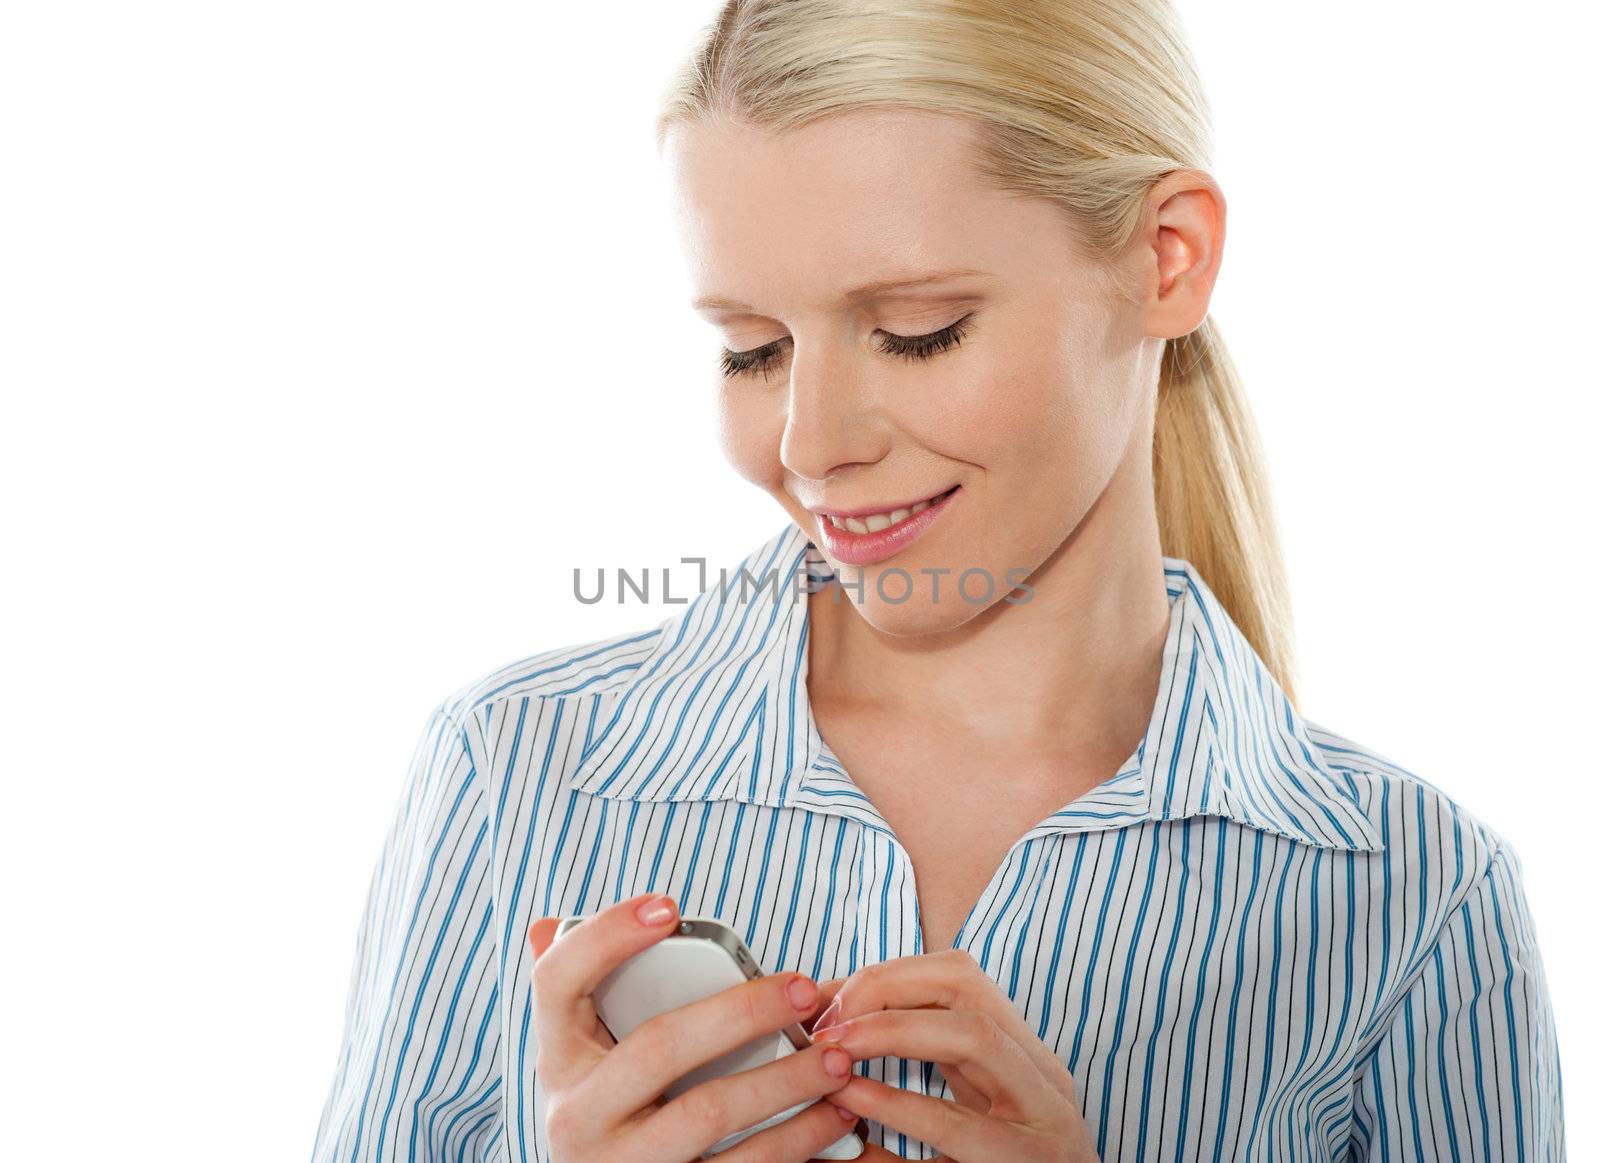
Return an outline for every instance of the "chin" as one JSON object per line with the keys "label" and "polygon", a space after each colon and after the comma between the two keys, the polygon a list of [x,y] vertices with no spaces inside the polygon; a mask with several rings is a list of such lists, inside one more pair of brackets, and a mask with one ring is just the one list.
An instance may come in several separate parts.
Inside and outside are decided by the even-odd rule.
{"label": "chin", "polygon": [[[881,633],[896,637],[913,637],[953,630],[981,614],[991,603],[969,602],[942,590],[937,601],[933,600],[925,585],[919,590],[916,586],[904,601],[887,600],[874,591],[874,577],[868,576],[864,598],[858,598],[854,575],[846,570],[850,585],[824,588],[813,600],[849,602],[866,622]],[[905,592],[902,577],[885,581],[885,591],[891,599],[897,599]]]}

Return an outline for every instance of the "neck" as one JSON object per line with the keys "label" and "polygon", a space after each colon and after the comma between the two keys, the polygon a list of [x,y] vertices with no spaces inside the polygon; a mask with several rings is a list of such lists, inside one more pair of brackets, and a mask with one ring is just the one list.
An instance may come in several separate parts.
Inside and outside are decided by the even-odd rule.
{"label": "neck", "polygon": [[1033,591],[1027,602],[997,602],[959,627],[909,639],[876,631],[832,585],[808,597],[811,626],[807,691],[819,719],[836,714],[899,725],[920,724],[986,753],[1061,757],[1098,767],[1118,763],[1136,748],[1149,722],[1158,687],[1169,612],[1148,462],[1141,475],[1125,462],[1075,530],[1027,580]]}

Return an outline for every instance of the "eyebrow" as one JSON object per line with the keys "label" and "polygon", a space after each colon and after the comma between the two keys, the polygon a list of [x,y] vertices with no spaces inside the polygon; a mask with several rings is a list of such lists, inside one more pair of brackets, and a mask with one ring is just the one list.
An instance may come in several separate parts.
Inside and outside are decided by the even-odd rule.
{"label": "eyebrow", "polygon": [[[897,276],[876,280],[860,285],[846,292],[842,297],[845,302],[855,302],[884,295],[889,292],[909,289],[969,276],[988,276],[990,272],[966,268],[958,268],[912,275]],[[701,296],[694,300],[692,306],[696,309],[715,309],[749,311],[756,310],[746,304],[716,296]]]}

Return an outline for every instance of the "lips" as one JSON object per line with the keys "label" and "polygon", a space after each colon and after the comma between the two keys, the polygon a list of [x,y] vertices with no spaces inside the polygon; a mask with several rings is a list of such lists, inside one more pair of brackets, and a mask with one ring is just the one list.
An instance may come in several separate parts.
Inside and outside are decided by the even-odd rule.
{"label": "lips", "polygon": [[927,530],[959,493],[959,485],[927,500],[866,516],[843,517],[818,514],[818,531],[825,550],[838,561],[853,565],[864,565],[883,560],[898,553]]}

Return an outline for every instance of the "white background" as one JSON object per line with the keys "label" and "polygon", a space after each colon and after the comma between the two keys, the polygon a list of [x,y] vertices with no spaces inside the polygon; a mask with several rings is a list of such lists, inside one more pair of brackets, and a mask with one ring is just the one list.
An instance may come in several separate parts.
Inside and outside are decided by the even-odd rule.
{"label": "white background", "polygon": [[[712,424],[716,335],[692,314],[650,132],[658,91],[710,2],[614,4],[54,3],[8,5],[0,22],[0,483],[5,487],[3,839],[6,1156],[287,1160],[307,1156],[338,1047],[356,921],[411,749],[433,702],[465,681],[527,653],[652,624],[670,609],[574,601],[572,568],[661,568],[691,554],[727,564],[780,528],[782,513],[721,461]],[[1573,1159],[1600,1153],[1600,1060],[1590,958],[1597,830],[1594,273],[1595,100],[1584,84],[1596,23],[1587,6],[1253,2],[1183,6],[1215,112],[1229,236],[1213,312],[1247,381],[1267,448],[1294,588],[1306,714],[1438,783],[1519,848],[1557,1010]]]}

